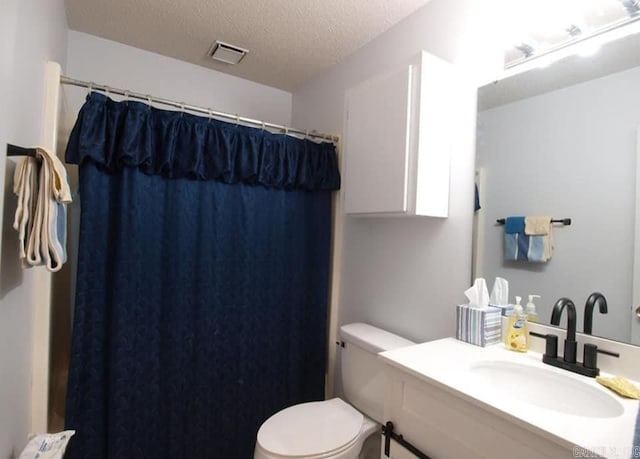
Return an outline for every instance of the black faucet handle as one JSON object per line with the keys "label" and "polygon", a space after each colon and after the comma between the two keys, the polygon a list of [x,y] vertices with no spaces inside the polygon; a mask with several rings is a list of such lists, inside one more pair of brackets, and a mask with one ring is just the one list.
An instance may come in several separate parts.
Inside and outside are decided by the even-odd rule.
{"label": "black faucet handle", "polygon": [[584,346],[584,354],[583,363],[584,367],[588,368],[597,369],[597,354],[599,353],[610,356],[619,358],[619,353],[608,351],[603,349],[599,349],[596,345],[587,343]]}
{"label": "black faucet handle", "polygon": [[528,333],[532,336],[545,339],[545,351],[544,355],[553,358],[557,358],[558,336],[553,334],[543,334],[531,331]]}

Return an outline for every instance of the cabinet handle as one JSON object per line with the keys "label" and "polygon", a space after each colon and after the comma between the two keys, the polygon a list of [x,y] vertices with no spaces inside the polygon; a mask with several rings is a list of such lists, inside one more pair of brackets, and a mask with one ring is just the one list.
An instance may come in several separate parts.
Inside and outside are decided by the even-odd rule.
{"label": "cabinet handle", "polygon": [[390,453],[391,439],[395,440],[397,443],[416,456],[417,459],[432,459],[423,453],[410,443],[405,440],[403,436],[398,434],[394,432],[394,427],[392,422],[388,421],[382,428],[382,433],[385,437],[384,444],[384,454],[387,458],[390,457]]}
{"label": "cabinet handle", "polygon": [[636,317],[640,318],[640,306],[638,306],[637,308],[636,306],[635,313]]}

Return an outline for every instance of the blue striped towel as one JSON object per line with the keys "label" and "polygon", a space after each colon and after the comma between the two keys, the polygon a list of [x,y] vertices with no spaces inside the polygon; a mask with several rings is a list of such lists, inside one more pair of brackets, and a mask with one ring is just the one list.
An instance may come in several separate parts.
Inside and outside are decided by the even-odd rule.
{"label": "blue striped towel", "polygon": [[525,216],[517,216],[515,217],[507,217],[505,220],[505,225],[504,229],[505,233],[505,260],[528,261],[529,241],[529,237],[524,233],[525,225]]}
{"label": "blue striped towel", "polygon": [[528,236],[530,241],[528,255],[529,261],[540,262],[547,262],[552,256],[553,249],[552,234],[552,228],[551,223],[552,217],[548,216],[527,216],[525,219],[525,226],[524,233]]}

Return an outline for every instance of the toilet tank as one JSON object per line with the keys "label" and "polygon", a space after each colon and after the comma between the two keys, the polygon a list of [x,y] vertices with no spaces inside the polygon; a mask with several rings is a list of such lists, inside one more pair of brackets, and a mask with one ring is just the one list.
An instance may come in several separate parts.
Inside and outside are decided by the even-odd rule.
{"label": "toilet tank", "polygon": [[381,424],[384,423],[383,415],[385,382],[384,378],[383,363],[376,355],[381,352],[416,344],[406,339],[381,329],[362,323],[353,323],[345,325],[340,328],[340,334],[344,345],[341,356],[341,372],[343,389],[346,400],[360,411]]}

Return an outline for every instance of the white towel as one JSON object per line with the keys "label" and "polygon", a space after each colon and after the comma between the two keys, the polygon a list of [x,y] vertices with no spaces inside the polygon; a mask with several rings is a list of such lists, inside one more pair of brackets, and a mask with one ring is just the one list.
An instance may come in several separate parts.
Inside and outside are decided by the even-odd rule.
{"label": "white towel", "polygon": [[528,235],[546,235],[550,234],[551,228],[551,221],[552,217],[548,216],[525,216],[525,227],[524,232]]}
{"label": "white towel", "polygon": [[18,231],[19,237],[19,255],[21,260],[25,260],[26,256],[26,244],[33,225],[33,221],[37,199],[39,165],[38,161],[34,158],[27,157],[17,165],[14,175],[14,192],[18,197],[18,201],[13,226]]}
{"label": "white towel", "polygon": [[26,157],[18,166],[14,175],[14,192],[18,197],[18,204],[14,220],[14,229],[18,230],[20,246],[20,256],[25,267],[43,265],[51,272],[59,271],[66,260],[66,204],[71,202],[71,195],[64,166],[60,160],[42,147],[36,147],[37,158]]}

